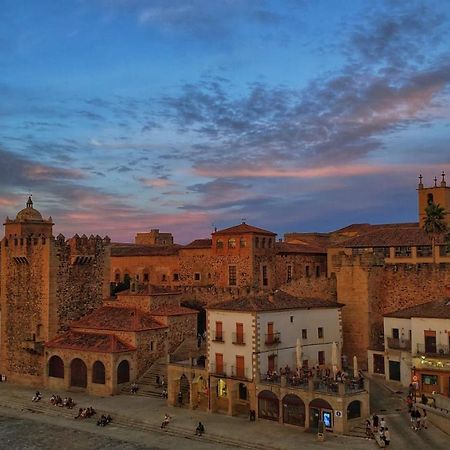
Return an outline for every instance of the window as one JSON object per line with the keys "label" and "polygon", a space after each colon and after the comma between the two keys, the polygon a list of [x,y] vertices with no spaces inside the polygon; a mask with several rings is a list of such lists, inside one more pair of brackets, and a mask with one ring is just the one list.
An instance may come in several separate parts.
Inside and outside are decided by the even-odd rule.
{"label": "window", "polygon": [[154,351],[154,343],[152,340],[150,343],[150,351]]}
{"label": "window", "polygon": [[263,286],[268,286],[268,278],[267,267],[268,266],[264,265],[262,267],[262,280]]}
{"label": "window", "polygon": [[390,257],[390,247],[377,247],[373,249],[374,254],[381,257]]}
{"label": "window", "polygon": [[266,240],[267,239],[263,238],[261,240],[261,248],[265,248],[265,244]]}
{"label": "window", "polygon": [[163,274],[161,279],[164,283],[167,279],[167,278],[166,274]]}
{"label": "window", "polygon": [[432,256],[432,247],[431,245],[429,246],[418,246],[417,249],[417,256],[420,257],[428,257]]}
{"label": "window", "polygon": [[305,273],[306,277],[310,277],[310,267],[311,266],[307,265],[305,267]]}
{"label": "window", "polygon": [[302,339],[307,339],[307,329],[302,329]]}
{"label": "window", "polygon": [[324,365],[325,363],[325,352],[323,351],[319,351],[318,354],[318,364],[320,365]]}
{"label": "window", "polygon": [[427,196],[427,204],[429,205],[433,203],[434,203],[434,201],[433,194],[429,193]]}
{"label": "window", "polygon": [[287,276],[286,280],[288,284],[289,283],[292,281],[292,265],[288,265],[287,268]]}
{"label": "window", "polygon": [[294,316],[291,315],[290,318],[290,323],[293,323],[294,321]]}
{"label": "window", "polygon": [[321,273],[320,266],[316,266],[316,276],[317,278],[320,277],[320,271]]}
{"label": "window", "polygon": [[246,242],[245,238],[240,238],[240,248],[242,248],[246,247]]}
{"label": "window", "polygon": [[401,246],[399,247],[395,247],[395,257],[403,258],[404,257],[410,257],[411,255],[411,247],[409,246]]}
{"label": "window", "polygon": [[228,248],[236,248],[236,240],[234,238],[230,238],[228,241]]}
{"label": "window", "polygon": [[217,341],[223,341],[223,325],[221,321],[216,321],[215,337],[214,340]]}
{"label": "window", "polygon": [[194,275],[194,280],[196,281],[200,281],[200,273],[196,272]]}
{"label": "window", "polygon": [[143,280],[144,282],[148,282],[149,280],[149,273],[144,273],[143,276]]}
{"label": "window", "polygon": [[236,371],[235,376],[239,377],[240,378],[245,378],[245,367],[244,356],[238,356],[237,354],[236,359]]}
{"label": "window", "polygon": [[96,361],[93,366],[92,378],[92,382],[98,384],[105,384],[105,367],[103,363],[99,361]]}
{"label": "window", "polygon": [[268,240],[268,248],[271,248],[272,246],[272,240],[270,237]]}
{"label": "window", "polygon": [[236,266],[229,266],[229,285],[232,286],[236,286],[237,284],[237,277]]}
{"label": "window", "polygon": [[220,239],[219,238],[216,242],[216,248],[221,249],[223,248],[223,241]]}
{"label": "window", "polygon": [[399,339],[399,329],[397,328],[392,328],[392,338],[395,339]]}
{"label": "window", "polygon": [[255,248],[259,248],[259,238],[257,237],[255,237]]}
{"label": "window", "polygon": [[173,276],[173,281],[179,281],[179,275],[178,273],[174,273]]}
{"label": "window", "polygon": [[318,329],[318,338],[321,339],[324,337],[323,334],[323,329],[324,328],[320,327]]}
{"label": "window", "polygon": [[236,323],[236,332],[235,341],[233,341],[237,344],[244,344],[244,340],[243,325],[242,323]]}
{"label": "window", "polygon": [[115,274],[115,282],[118,283],[120,282],[120,274],[121,273],[117,272]]}
{"label": "window", "polygon": [[223,374],[224,372],[223,354],[219,353],[216,353],[215,356],[215,373],[218,374]]}

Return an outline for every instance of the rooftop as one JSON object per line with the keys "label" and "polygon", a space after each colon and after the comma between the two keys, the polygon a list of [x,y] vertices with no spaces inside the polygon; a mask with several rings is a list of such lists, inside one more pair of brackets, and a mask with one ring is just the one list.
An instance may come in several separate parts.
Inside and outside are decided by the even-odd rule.
{"label": "rooftop", "polygon": [[109,353],[133,351],[135,348],[122,341],[113,334],[107,334],[87,333],[70,330],[54,338],[45,344],[47,348],[62,348],[95,352]]}
{"label": "rooftop", "polygon": [[320,253],[325,255],[327,252],[326,248],[322,246],[316,244],[308,243],[299,243],[279,242],[275,242],[275,248],[276,252],[282,254],[287,253],[316,254]]}
{"label": "rooftop", "polygon": [[71,328],[83,328],[101,330],[128,331],[141,331],[154,329],[167,328],[162,324],[155,319],[148,313],[142,311],[136,308],[126,307],[105,306],[95,310],[77,321],[71,324]]}
{"label": "rooftop", "polygon": [[241,223],[241,224],[214,232],[213,235],[226,235],[247,234],[251,233],[258,234],[263,234],[272,236],[276,236],[276,233],[246,224],[247,223]]}
{"label": "rooftop", "polygon": [[402,318],[409,319],[413,317],[430,318],[446,319],[450,319],[450,300],[448,299],[438,301],[433,301],[429,302],[419,305],[396,311],[388,314],[385,314],[384,317]]}
{"label": "rooftop", "polygon": [[178,251],[181,246],[177,244],[175,244],[168,246],[154,246],[138,244],[126,243],[112,243],[111,248],[111,256],[116,257],[139,256],[166,256],[177,255]]}
{"label": "rooftop", "polygon": [[207,307],[206,309],[216,310],[239,311],[268,311],[300,309],[331,308],[340,308],[345,305],[338,303],[323,299],[313,298],[301,298],[295,297],[281,290],[277,290],[272,294],[267,293],[256,295],[251,295],[241,298],[217,303]]}
{"label": "rooftop", "polygon": [[211,248],[212,246],[212,240],[210,239],[197,239],[182,247],[186,249],[198,249]]}
{"label": "rooftop", "polygon": [[163,306],[150,311],[149,315],[150,314],[154,316],[172,316],[192,314],[198,314],[199,312],[197,310],[180,306],[174,305],[172,306]]}

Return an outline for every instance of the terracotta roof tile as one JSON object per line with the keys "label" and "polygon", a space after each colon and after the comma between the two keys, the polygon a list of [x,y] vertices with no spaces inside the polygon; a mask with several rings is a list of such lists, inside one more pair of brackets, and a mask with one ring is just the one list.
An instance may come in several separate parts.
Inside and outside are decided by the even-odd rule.
{"label": "terracotta roof tile", "polygon": [[417,317],[430,318],[435,318],[450,319],[450,300],[448,299],[441,301],[434,301],[415,306],[400,310],[384,315],[384,317],[407,318]]}
{"label": "terracotta roof tile", "polygon": [[126,352],[135,350],[136,348],[120,340],[117,336],[109,334],[101,334],[80,332],[72,330],[70,330],[54,338],[45,344],[46,347],[51,348],[61,348],[105,353]]}
{"label": "terracotta roof tile", "polygon": [[170,316],[179,315],[196,314],[200,313],[197,310],[180,306],[172,305],[174,306],[163,306],[150,311],[149,314],[156,316]]}
{"label": "terracotta roof tile", "polygon": [[321,246],[307,243],[296,243],[280,242],[275,243],[275,248],[276,252],[280,254],[289,253],[297,253],[306,254],[304,253],[313,254],[326,254],[327,252],[326,248]]}
{"label": "terracotta roof tile", "polygon": [[281,310],[298,309],[321,308],[340,308],[345,305],[338,303],[322,299],[312,298],[301,298],[295,297],[283,291],[279,290],[273,294],[272,299],[269,293],[260,295],[250,296],[218,303],[206,307],[206,309],[236,311],[262,311]]}
{"label": "terracotta roof tile", "polygon": [[204,248],[211,248],[212,246],[212,240],[210,239],[197,239],[184,246],[183,248],[201,249]]}
{"label": "terracotta roof tile", "polygon": [[213,235],[219,235],[240,234],[255,233],[259,234],[263,234],[267,235],[276,236],[276,233],[246,224],[247,223],[243,223],[238,225],[224,229],[216,231]]}
{"label": "terracotta roof tile", "polygon": [[100,330],[133,331],[140,331],[152,329],[166,328],[167,327],[154,319],[150,314],[135,308],[127,307],[104,306],[93,311],[76,322],[71,324],[71,328],[84,328]]}
{"label": "terracotta roof tile", "polygon": [[176,244],[168,246],[153,246],[137,244],[125,243],[113,243],[111,246],[111,256],[115,257],[132,256],[164,256],[177,255],[178,251],[181,247],[180,245]]}

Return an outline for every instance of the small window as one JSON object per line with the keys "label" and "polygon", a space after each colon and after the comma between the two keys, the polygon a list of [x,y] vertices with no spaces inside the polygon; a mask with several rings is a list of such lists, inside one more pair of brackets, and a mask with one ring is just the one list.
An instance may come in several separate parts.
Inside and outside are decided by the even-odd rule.
{"label": "small window", "polygon": [[234,238],[230,238],[228,241],[228,248],[236,248],[236,240]]}
{"label": "small window", "polygon": [[166,274],[163,274],[161,278],[164,283],[167,279],[167,278]]}
{"label": "small window", "polygon": [[287,268],[287,275],[286,279],[287,283],[290,283],[292,280],[292,265],[288,265]]}
{"label": "small window", "polygon": [[307,329],[302,329],[302,339],[307,339]]}
{"label": "small window", "polygon": [[262,282],[263,286],[268,286],[268,274],[267,267],[268,266],[264,265],[262,267]]}
{"label": "small window", "polygon": [[259,238],[257,237],[255,237],[255,248],[259,248]]}
{"label": "small window", "polygon": [[293,323],[294,321],[294,316],[291,315],[290,318],[290,323]]}
{"label": "small window", "polygon": [[240,238],[240,248],[245,248],[246,246],[246,239],[244,238]]}
{"label": "small window", "polygon": [[237,275],[236,266],[232,265],[234,266],[229,266],[229,285],[232,286],[236,286],[237,284]]}
{"label": "small window", "polygon": [[429,246],[418,246],[417,249],[417,256],[420,257],[431,257],[432,255],[432,247],[431,245]]}
{"label": "small window", "polygon": [[317,278],[320,277],[321,269],[320,271],[320,266],[316,266],[316,276]]}
{"label": "small window", "polygon": [[143,280],[144,282],[148,282],[149,280],[149,273],[144,273],[143,276]]}
{"label": "small window", "polygon": [[395,257],[403,258],[406,257],[410,257],[411,255],[411,247],[409,246],[401,246],[399,247],[395,247]]}
{"label": "small window", "polygon": [[196,272],[194,275],[194,280],[196,281],[200,281],[201,277],[200,273]]}
{"label": "small window", "polygon": [[154,343],[152,340],[150,343],[150,351],[153,351],[154,349]]}
{"label": "small window", "polygon": [[427,196],[427,204],[430,205],[434,203],[434,200],[432,192],[431,194],[430,192]]}
{"label": "small window", "polygon": [[395,339],[399,339],[399,329],[397,328],[393,328],[392,331],[392,338]]}
{"label": "small window", "polygon": [[318,329],[318,338],[321,339],[324,337],[323,334],[323,329],[324,328],[320,327]]}
{"label": "small window", "polygon": [[272,248],[272,240],[270,237],[268,240],[268,248]]}
{"label": "small window", "polygon": [[264,238],[262,238],[261,243],[261,248],[265,248],[266,239]]}
{"label": "small window", "polygon": [[220,239],[219,238],[216,242],[216,248],[220,249],[223,248],[223,241]]}
{"label": "small window", "polygon": [[173,281],[179,281],[179,275],[178,273],[174,273],[173,276]]}
{"label": "small window", "polygon": [[323,351],[319,351],[318,354],[318,364],[320,365],[324,365],[325,363],[325,352]]}
{"label": "small window", "polygon": [[305,273],[306,277],[310,277],[310,267],[311,266],[307,265],[305,267]]}

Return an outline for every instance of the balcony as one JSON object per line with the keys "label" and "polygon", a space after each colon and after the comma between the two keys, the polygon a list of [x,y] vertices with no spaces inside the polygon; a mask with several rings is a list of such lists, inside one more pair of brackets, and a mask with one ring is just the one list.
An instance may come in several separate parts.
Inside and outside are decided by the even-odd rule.
{"label": "balcony", "polygon": [[226,364],[218,365],[217,365],[213,363],[210,366],[210,372],[212,375],[223,376],[221,377],[227,376],[226,368]]}
{"label": "balcony", "polygon": [[215,342],[224,342],[224,335],[223,331],[216,330],[212,330],[212,341]]}
{"label": "balcony", "polygon": [[240,379],[251,380],[251,373],[250,368],[246,367],[243,367],[231,366],[231,376]]}
{"label": "balcony", "polygon": [[232,340],[233,344],[238,345],[245,345],[246,339],[245,340],[245,335],[242,333],[234,333],[236,332],[232,333]]}
{"label": "balcony", "polygon": [[276,345],[280,343],[281,341],[281,336],[280,332],[276,332],[274,333],[270,333],[265,335],[265,344],[269,346],[272,345]]}
{"label": "balcony", "polygon": [[432,345],[426,347],[425,344],[417,344],[417,355],[423,355],[435,357],[446,358],[450,358],[450,347],[447,345],[436,345],[432,346]]}
{"label": "balcony", "polygon": [[403,350],[411,351],[411,341],[409,340],[400,339],[396,338],[389,338],[388,336],[387,340],[387,344],[388,348],[392,349],[396,349]]}

